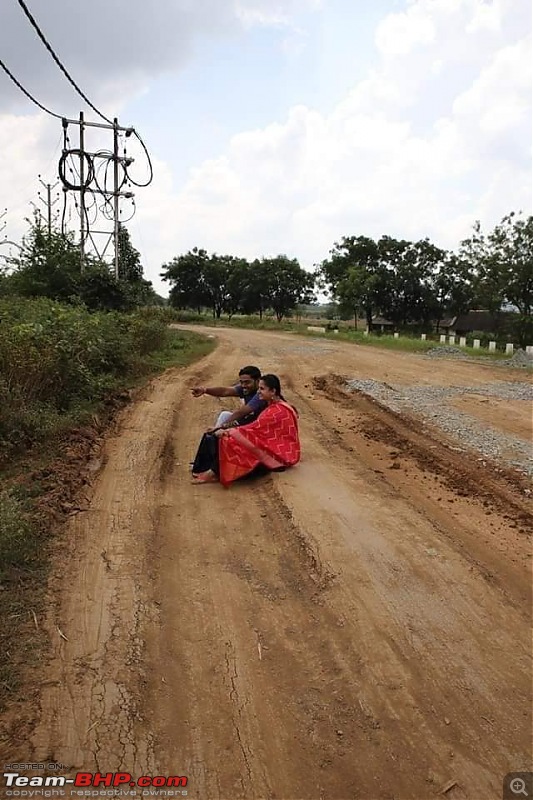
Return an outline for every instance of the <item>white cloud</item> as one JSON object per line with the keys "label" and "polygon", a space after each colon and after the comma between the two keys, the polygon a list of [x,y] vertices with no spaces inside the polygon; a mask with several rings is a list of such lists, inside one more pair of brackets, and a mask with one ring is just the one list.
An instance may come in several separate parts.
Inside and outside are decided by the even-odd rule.
{"label": "white cloud", "polygon": [[[301,105],[292,109],[285,121],[235,136],[221,159],[212,159],[195,172],[174,201],[174,213],[181,221],[184,234],[176,237],[176,250],[199,245],[249,256],[281,250],[300,257],[307,267],[324,258],[336,237],[352,234],[380,235],[385,233],[412,238],[430,237],[440,245],[455,248],[478,217],[490,226],[512,209],[530,207],[529,147],[530,117],[529,41],[517,38],[515,29],[524,29],[525,13],[511,34],[504,34],[509,7],[495,1],[489,8],[474,0],[419,0],[411,3],[403,15],[394,14],[380,25],[383,61],[380,67],[358,85],[328,116]],[[437,91],[442,82],[452,82],[453,93],[435,106],[422,127],[417,122],[420,103]],[[405,40],[412,45],[406,64],[407,47],[395,48],[387,37],[394,30],[408,30]],[[462,80],[458,70],[464,57],[469,68]],[[472,52],[472,36],[479,45],[477,56]],[[415,56],[417,45],[424,44],[424,54]],[[490,25],[479,25],[479,19],[491,20]],[[425,69],[437,61],[439,70]]]}
{"label": "white cloud", "polygon": [[389,15],[379,26],[376,33],[376,44],[383,55],[393,56],[406,54],[418,46],[431,44],[435,38],[435,27],[432,20],[419,5],[412,5],[406,12]]}
{"label": "white cloud", "polygon": [[[138,0],[121,1],[110,14],[108,0],[92,0],[91,4],[64,0],[47,0],[32,9],[45,36],[72,77],[98,107],[102,104],[105,115],[116,112],[117,106],[146,89],[147,83],[166,72],[183,68],[193,58],[199,39],[223,40],[238,37],[243,28],[256,25],[293,27],[293,19],[302,12],[319,9],[322,0],[158,0],[154,3]],[[80,99],[62,75],[16,2],[2,2],[0,6],[0,48],[2,59],[26,89],[44,104],[61,115],[71,116],[78,110]],[[1,71],[0,112],[34,110]]]}
{"label": "white cloud", "polygon": [[237,17],[247,26],[260,25],[290,26],[295,15],[306,10],[316,10],[322,6],[323,0],[235,0],[234,6]]}
{"label": "white cloud", "polygon": [[529,37],[503,48],[496,53],[493,60],[479,75],[469,88],[458,96],[454,102],[453,109],[455,115],[464,119],[469,118],[472,122],[477,121],[481,130],[487,134],[499,134],[508,129],[515,129],[523,123],[531,111],[524,101],[530,90],[531,47]]}
{"label": "white cloud", "polygon": [[478,30],[489,29],[497,32],[500,28],[501,17],[500,10],[497,3],[483,3],[474,9],[474,13],[466,29],[468,33],[472,33]]}

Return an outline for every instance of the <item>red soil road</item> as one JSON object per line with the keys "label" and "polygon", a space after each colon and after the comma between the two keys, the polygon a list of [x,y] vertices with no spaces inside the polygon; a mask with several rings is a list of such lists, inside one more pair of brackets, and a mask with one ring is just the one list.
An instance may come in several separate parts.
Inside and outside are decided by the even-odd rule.
{"label": "red soil road", "polygon": [[[520,372],[456,361],[434,362],[420,356],[264,332],[217,329],[218,349],[185,371],[169,370],[124,414],[120,431],[106,442],[104,466],[95,480],[89,511],[74,516],[66,531],[52,582],[48,627],[53,644],[52,662],[43,669],[39,714],[31,740],[32,759],[55,759],[75,770],[189,776],[189,798],[308,800],[416,800],[438,796],[484,800],[499,798],[505,773],[531,768],[530,555],[531,512],[523,479],[451,449],[439,434],[411,419],[392,414],[364,396],[347,394],[336,375],[414,384],[475,386],[499,380],[527,380]],[[303,458],[297,469],[229,488],[191,485],[188,465],[200,434],[221,408],[234,402],[191,397],[194,383],[226,384],[246,362],[281,374],[288,398],[300,411]],[[482,410],[486,423],[504,430],[502,406],[489,404]],[[14,742],[9,759],[28,759],[28,742]],[[513,411],[528,432],[528,403]]]}

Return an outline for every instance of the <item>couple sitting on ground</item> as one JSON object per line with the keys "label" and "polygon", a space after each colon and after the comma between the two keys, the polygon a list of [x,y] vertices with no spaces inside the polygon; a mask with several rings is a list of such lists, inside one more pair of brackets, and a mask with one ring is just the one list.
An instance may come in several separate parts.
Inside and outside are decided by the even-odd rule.
{"label": "couple sitting on ground", "polygon": [[257,367],[245,367],[239,373],[239,383],[231,387],[196,387],[192,389],[193,396],[198,397],[204,394],[219,397],[240,397],[244,404],[234,412],[221,412],[215,426],[209,429],[203,436],[192,467],[193,482],[200,484],[220,481],[224,486],[247,475],[282,470],[297,463],[300,457],[297,414],[294,408],[286,402],[282,394],[279,378],[273,374],[262,375]]}

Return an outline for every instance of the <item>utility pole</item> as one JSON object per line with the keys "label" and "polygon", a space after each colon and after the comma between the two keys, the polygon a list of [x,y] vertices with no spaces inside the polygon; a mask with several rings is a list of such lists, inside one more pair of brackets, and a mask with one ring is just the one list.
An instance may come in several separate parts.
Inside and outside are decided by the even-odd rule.
{"label": "utility pole", "polygon": [[[84,137],[84,113],[80,111],[79,122],[80,162],[80,272],[83,273],[85,264],[85,182]],[[65,126],[65,119],[63,123]]]}
{"label": "utility pole", "polygon": [[118,119],[114,117],[113,124],[113,132],[114,144],[113,153],[114,175],[114,261],[115,277],[118,281],[119,275],[119,169],[118,140]]}
{"label": "utility pole", "polygon": [[[0,234],[6,228],[7,224],[7,220],[0,224]],[[7,209],[6,207],[2,213],[0,213],[0,222],[7,214]]]}
{"label": "utility pole", "polygon": [[[127,178],[127,168],[135,159],[119,155],[119,136],[123,131],[128,138],[134,132],[133,128],[120,126],[116,117],[111,124],[86,122],[81,111],[78,120],[63,118],[64,144],[63,151],[59,164],[59,176],[62,183],[64,192],[73,191],[80,194],[80,268],[83,272],[87,241],[90,241],[99,258],[103,260],[110,242],[114,243],[114,272],[117,279],[119,274],[119,253],[120,213],[119,204],[120,198],[132,199],[135,195],[129,191],[120,191]],[[94,199],[98,194],[104,197],[104,203],[110,204],[111,197],[113,200],[113,230],[107,231],[92,229],[87,215],[86,202],[87,193]],[[93,152],[86,150],[85,136],[89,128],[93,128],[113,131],[113,151],[100,150]],[[101,187],[97,182],[98,162],[108,162],[113,161],[113,191]],[[70,148],[67,131],[69,125],[79,125],[79,148]],[[66,176],[66,168],[71,170],[67,162],[68,158],[76,158],[76,165],[79,158],[78,179],[74,182]],[[101,234],[108,237],[107,242],[100,251],[92,234]],[[121,167],[124,171],[124,177],[120,172]]]}
{"label": "utility pole", "polygon": [[57,181],[52,187],[50,183],[44,183],[39,174],[39,181],[46,190],[47,194],[46,200],[42,197],[40,191],[38,193],[39,198],[47,208],[47,215],[48,237],[50,240],[52,229],[52,212],[53,206],[58,202],[59,196],[58,192],[52,201],[52,190],[58,185]]}

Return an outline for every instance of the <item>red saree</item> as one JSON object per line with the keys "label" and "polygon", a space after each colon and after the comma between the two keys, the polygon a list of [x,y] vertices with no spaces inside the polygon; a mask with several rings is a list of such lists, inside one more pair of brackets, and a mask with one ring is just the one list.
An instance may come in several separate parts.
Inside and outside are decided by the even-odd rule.
{"label": "red saree", "polygon": [[297,416],[293,408],[283,401],[271,404],[262,412],[255,422],[245,426],[229,429],[229,435],[219,439],[219,480],[225,486],[252,471],[259,464],[263,464],[270,469],[295,465],[300,460],[300,449]]}

